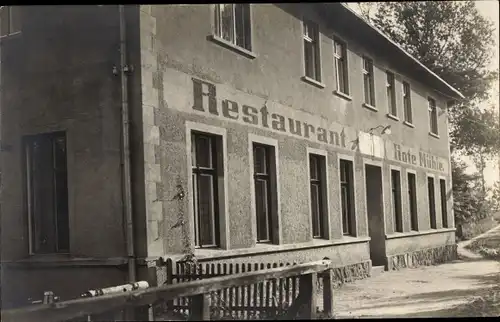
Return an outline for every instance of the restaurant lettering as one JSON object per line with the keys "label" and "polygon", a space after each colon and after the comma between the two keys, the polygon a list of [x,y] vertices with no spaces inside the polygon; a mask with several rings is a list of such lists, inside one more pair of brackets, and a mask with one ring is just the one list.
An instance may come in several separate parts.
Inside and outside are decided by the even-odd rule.
{"label": "restaurant lettering", "polygon": [[243,122],[250,124],[272,129],[276,131],[287,133],[306,138],[341,147],[346,148],[346,136],[343,128],[341,132],[329,130],[322,127],[318,127],[311,124],[275,113],[269,110],[265,104],[260,108],[243,104],[227,99],[222,99],[219,104],[216,95],[216,88],[213,84],[193,78],[193,85],[194,103],[192,109],[203,112],[207,111],[212,114],[218,116],[222,115],[225,119],[238,120],[241,118]]}
{"label": "restaurant lettering", "polygon": [[444,168],[443,162],[438,159],[438,157],[432,155],[421,151],[417,154],[413,153],[410,149],[404,149],[398,144],[394,143],[394,159],[400,162],[407,163],[412,165],[440,171],[445,171]]}

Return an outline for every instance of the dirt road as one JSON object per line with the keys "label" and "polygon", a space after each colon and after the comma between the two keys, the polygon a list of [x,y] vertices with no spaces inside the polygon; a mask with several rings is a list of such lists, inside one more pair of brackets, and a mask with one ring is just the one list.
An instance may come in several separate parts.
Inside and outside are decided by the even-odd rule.
{"label": "dirt road", "polygon": [[[335,292],[335,297],[336,318],[371,317],[442,317],[463,316],[468,304],[477,299],[487,297],[500,303],[500,261],[486,260],[481,257],[467,251],[460,244],[459,253],[463,258],[454,262],[433,266],[427,266],[411,269],[382,273],[376,276],[344,285]],[[498,311],[500,314],[500,305],[498,305]],[[476,316],[472,311],[470,316]]]}

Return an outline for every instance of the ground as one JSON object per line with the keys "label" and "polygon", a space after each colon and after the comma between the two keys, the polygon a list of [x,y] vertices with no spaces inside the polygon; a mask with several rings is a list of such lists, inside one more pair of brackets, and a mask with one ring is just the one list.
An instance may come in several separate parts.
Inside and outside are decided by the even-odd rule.
{"label": "ground", "polygon": [[382,273],[376,276],[344,285],[335,291],[335,318],[371,317],[455,317],[478,316],[500,316],[500,258],[494,259],[488,259],[474,253],[477,248],[472,247],[472,252],[465,248],[469,245],[480,244],[500,248],[500,225],[492,230],[469,241],[459,244],[459,251],[460,259],[450,263]]}

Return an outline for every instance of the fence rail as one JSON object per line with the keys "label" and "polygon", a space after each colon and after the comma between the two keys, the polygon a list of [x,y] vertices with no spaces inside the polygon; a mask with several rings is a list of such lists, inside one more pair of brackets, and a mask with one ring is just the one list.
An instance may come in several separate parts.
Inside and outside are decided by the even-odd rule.
{"label": "fence rail", "polygon": [[297,276],[300,282],[300,288],[297,296],[287,311],[284,317],[289,318],[301,317],[310,319],[316,317],[316,305],[317,295],[316,284],[318,273],[323,275],[323,295],[325,314],[331,316],[333,307],[332,303],[333,287],[332,279],[333,274],[331,261],[321,261],[267,269],[199,280],[176,284],[166,285],[123,293],[105,295],[98,297],[77,299],[49,304],[43,304],[22,308],[2,311],[2,321],[8,322],[23,321],[29,322],[50,321],[65,321],[79,317],[136,307],[145,307],[170,301],[176,298],[189,297],[189,318],[196,320],[210,320],[210,293],[227,290],[235,287],[252,285],[261,283],[265,281],[270,281]]}

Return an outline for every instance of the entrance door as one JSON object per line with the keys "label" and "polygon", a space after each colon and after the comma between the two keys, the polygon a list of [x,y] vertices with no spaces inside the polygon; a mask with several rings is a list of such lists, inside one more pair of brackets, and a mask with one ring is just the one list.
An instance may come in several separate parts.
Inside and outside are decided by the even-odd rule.
{"label": "entrance door", "polygon": [[367,212],[369,235],[371,237],[370,246],[370,255],[373,266],[386,266],[385,238],[383,202],[382,173],[380,166],[369,165],[365,165],[366,180],[367,208]]}

